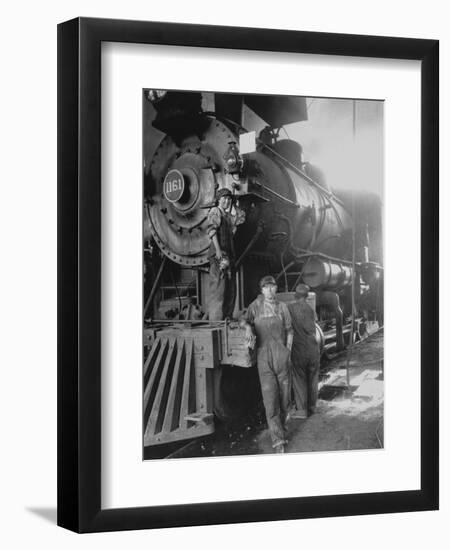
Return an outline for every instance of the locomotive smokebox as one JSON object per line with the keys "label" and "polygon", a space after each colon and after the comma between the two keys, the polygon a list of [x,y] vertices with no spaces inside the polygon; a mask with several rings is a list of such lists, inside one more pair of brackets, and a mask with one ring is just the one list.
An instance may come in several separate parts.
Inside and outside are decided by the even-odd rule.
{"label": "locomotive smokebox", "polygon": [[235,135],[222,123],[205,115],[201,124],[202,130],[201,139],[195,132],[183,137],[166,135],[153,155],[145,191],[149,201],[149,221],[152,234],[161,251],[171,260],[183,266],[194,267],[204,265],[209,261],[207,255],[210,243],[206,230],[206,225],[208,210],[214,203],[216,190],[223,187],[230,187],[232,178],[227,172],[226,160],[230,142],[236,140]]}

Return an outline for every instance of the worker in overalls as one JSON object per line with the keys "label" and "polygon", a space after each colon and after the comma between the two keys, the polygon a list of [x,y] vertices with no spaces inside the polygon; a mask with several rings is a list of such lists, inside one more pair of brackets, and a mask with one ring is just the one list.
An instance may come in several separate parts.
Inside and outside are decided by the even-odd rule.
{"label": "worker in overalls", "polygon": [[245,324],[249,341],[252,337],[252,331],[256,336],[257,358],[257,365],[260,381],[267,422],[275,451],[282,453],[287,442],[286,437],[286,423],[291,402],[290,395],[290,358],[293,335],[291,324],[291,318],[286,304],[279,302],[276,298],[277,287],[275,279],[271,276],[264,276],[260,282],[261,295],[251,303],[245,316]]}
{"label": "worker in overalls", "polygon": [[[209,271],[209,290],[207,304],[208,317],[210,321],[218,321],[232,317],[233,313],[236,295],[235,266],[235,256],[233,239],[237,226],[245,221],[245,213],[236,205],[232,206],[232,192],[226,188],[221,188],[216,195],[216,205],[209,210],[207,222],[207,232],[211,242],[208,255],[210,264]],[[214,387],[214,412],[220,419],[227,416],[226,400],[224,400],[223,383],[224,369],[223,365],[219,365],[214,371],[213,381]]]}
{"label": "worker in overalls", "polygon": [[236,294],[235,267],[234,269],[235,259],[233,239],[237,226],[245,221],[245,213],[236,205],[232,206],[232,192],[226,188],[222,188],[216,193],[217,205],[209,210],[207,222],[207,233],[211,240],[208,256],[210,261],[208,307],[209,320],[214,321],[232,317]]}
{"label": "worker in overalls", "polygon": [[318,395],[318,383],[320,360],[319,344],[316,339],[315,313],[307,301],[309,290],[308,285],[301,284],[296,287],[295,294],[295,301],[288,306],[291,317],[293,330],[292,363],[292,385],[296,411],[292,413],[292,417],[305,418],[315,412]]}

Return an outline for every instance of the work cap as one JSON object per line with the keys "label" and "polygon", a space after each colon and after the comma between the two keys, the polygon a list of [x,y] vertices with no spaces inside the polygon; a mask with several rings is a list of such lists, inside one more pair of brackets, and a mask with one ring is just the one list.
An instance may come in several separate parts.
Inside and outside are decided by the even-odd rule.
{"label": "work cap", "polygon": [[300,284],[296,286],[295,291],[295,298],[299,298],[306,297],[308,294],[310,290],[310,288],[308,285],[304,284]]}
{"label": "work cap", "polygon": [[260,288],[262,289],[264,286],[269,285],[277,285],[275,278],[273,276],[267,275],[269,276],[264,276],[260,281]]}
{"label": "work cap", "polygon": [[222,188],[218,190],[216,196],[217,200],[225,196],[229,196],[232,197],[232,195],[231,191],[227,188]]}

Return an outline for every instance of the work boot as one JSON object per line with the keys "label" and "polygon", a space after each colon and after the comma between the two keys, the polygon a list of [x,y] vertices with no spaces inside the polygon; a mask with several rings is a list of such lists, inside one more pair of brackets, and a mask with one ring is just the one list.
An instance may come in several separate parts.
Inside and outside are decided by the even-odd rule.
{"label": "work boot", "polygon": [[284,453],[285,451],[285,446],[288,442],[286,439],[281,441],[273,445],[274,451],[276,453]]}
{"label": "work boot", "polygon": [[306,419],[308,416],[305,410],[296,410],[291,414],[291,418],[296,419]]}

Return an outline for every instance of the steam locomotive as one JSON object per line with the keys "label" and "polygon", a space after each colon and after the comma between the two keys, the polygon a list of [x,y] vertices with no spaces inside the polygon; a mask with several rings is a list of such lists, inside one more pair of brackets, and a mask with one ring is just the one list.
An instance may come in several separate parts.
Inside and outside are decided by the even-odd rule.
{"label": "steam locomotive", "polygon": [[[234,318],[259,294],[258,282],[263,275],[272,274],[278,282],[279,300],[293,300],[293,290],[300,281],[312,288],[310,302],[318,314],[317,336],[324,354],[344,348],[367,333],[370,324],[383,324],[382,216],[380,199],[376,194],[357,192],[334,192],[328,185],[319,169],[303,161],[301,144],[278,136],[283,125],[307,119],[306,98],[292,97],[144,90],[144,355],[144,446],[157,445],[213,433],[215,418],[241,414],[257,386],[253,358],[246,346],[243,331],[233,319],[210,322],[205,314],[208,297],[208,251],[211,242],[206,231],[208,210],[214,205],[217,189],[231,189],[235,205],[245,212],[245,223],[239,226],[235,235],[237,293]],[[254,128],[243,127],[244,113]]]}

